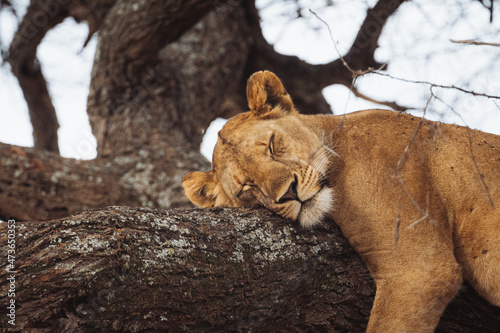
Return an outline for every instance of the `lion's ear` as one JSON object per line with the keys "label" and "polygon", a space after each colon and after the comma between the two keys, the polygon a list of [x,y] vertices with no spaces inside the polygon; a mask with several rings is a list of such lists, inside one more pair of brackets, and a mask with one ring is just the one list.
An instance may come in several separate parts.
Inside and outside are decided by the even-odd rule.
{"label": "lion's ear", "polygon": [[217,198],[216,187],[217,184],[214,178],[214,174],[213,170],[206,172],[192,172],[185,175],[182,179],[182,185],[184,189],[186,196],[195,204],[202,207],[213,207],[215,204]]}
{"label": "lion's ear", "polygon": [[295,110],[292,100],[278,77],[273,72],[266,71],[255,72],[248,80],[247,85],[247,97],[250,109],[255,112],[262,115],[269,112],[277,106],[280,106],[282,110],[287,112]]}

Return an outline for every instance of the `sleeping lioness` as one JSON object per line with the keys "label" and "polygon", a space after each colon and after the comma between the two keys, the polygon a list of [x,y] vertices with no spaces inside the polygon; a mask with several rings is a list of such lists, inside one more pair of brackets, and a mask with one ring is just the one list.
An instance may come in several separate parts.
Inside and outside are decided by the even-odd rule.
{"label": "sleeping lioness", "polygon": [[272,73],[265,71],[253,74],[248,82],[247,93],[250,110],[229,120],[220,132],[213,156],[213,170],[206,172],[191,172],[182,179],[185,192],[192,202],[203,207],[223,206],[236,207],[261,205],[307,228],[330,221],[335,221],[354,248],[364,259],[376,283],[377,290],[367,330],[371,332],[433,332],[446,306],[458,291],[464,279],[469,281],[481,295],[495,305],[500,306],[500,137],[454,125],[443,124],[396,112],[380,110],[368,110],[342,116],[302,115],[298,113],[279,79]]}

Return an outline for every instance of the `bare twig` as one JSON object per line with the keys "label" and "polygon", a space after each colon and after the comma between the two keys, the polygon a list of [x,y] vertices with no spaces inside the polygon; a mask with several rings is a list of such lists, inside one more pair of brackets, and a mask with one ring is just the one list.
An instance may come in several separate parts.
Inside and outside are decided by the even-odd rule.
{"label": "bare twig", "polygon": [[324,20],[316,13],[313,10],[309,9],[309,12],[312,14],[326,26],[329,32],[329,34],[330,38],[341,61],[344,67],[348,69],[353,75],[358,76],[363,75],[362,71],[357,71],[351,68],[342,55],[339,50],[337,44],[336,40],[334,39],[332,31],[328,23]]}
{"label": "bare twig", "polygon": [[413,135],[405,149],[397,165],[396,170],[396,177],[401,185],[407,196],[410,200],[413,205],[422,215],[422,217],[415,221],[411,223],[408,228],[412,227],[418,223],[429,217],[428,210],[424,210],[416,201],[412,194],[410,193],[402,176],[401,171],[405,163],[411,147],[416,139],[417,136],[426,118],[422,118],[418,124],[413,134]]}
{"label": "bare twig", "polygon": [[337,46],[337,43],[333,35],[331,28],[328,23],[316,14],[313,10],[309,9],[310,13],[312,14],[326,26],[328,30],[330,38],[335,48],[336,52],[344,67],[352,73],[353,80],[349,88],[353,93],[357,97],[376,104],[383,105],[387,106],[395,110],[403,112],[411,108],[397,104],[396,102],[380,101],[370,97],[363,94],[355,87],[355,83],[358,77],[364,76],[366,74],[383,70],[387,65],[387,63],[382,64],[378,69],[370,68],[367,70],[354,70],[347,62],[344,57],[340,52]]}
{"label": "bare twig", "polygon": [[499,111],[500,111],[500,105],[496,102],[498,101],[493,101],[493,102]]}
{"label": "bare twig", "polygon": [[472,143],[471,130],[469,127],[466,127],[468,136],[469,146],[471,157],[473,163],[477,172],[478,172],[481,182],[484,188],[489,201],[490,205],[494,210],[495,207],[494,202],[491,196],[488,185],[486,184],[483,173],[480,170],[475,158],[475,156],[473,152],[473,147]]}
{"label": "bare twig", "polygon": [[419,219],[411,223],[407,228],[410,229],[414,227],[414,226],[428,218],[431,222],[434,221],[430,218],[429,213],[429,193],[427,193],[427,207],[424,215]]}
{"label": "bare twig", "polygon": [[395,171],[396,177],[400,183],[407,196],[416,209],[422,214],[422,217],[411,223],[408,228],[411,228],[422,221],[428,218],[431,223],[434,223],[434,220],[429,216],[428,211],[428,206],[426,210],[425,210],[419,205],[409,191],[401,175],[401,171],[405,163],[411,147],[415,141],[418,134],[422,126],[425,121],[425,115],[428,107],[432,99],[433,95],[431,90],[431,95],[427,101],[425,106],[423,109],[423,113],[424,113],[415,130],[398,163]]}
{"label": "bare twig", "polygon": [[402,208],[401,201],[401,197],[398,204],[398,214],[396,223],[395,227],[394,238],[394,251],[396,251],[400,235],[400,231],[401,215]]}
{"label": "bare twig", "polygon": [[[500,96],[490,95],[469,90],[453,85],[442,85],[420,80],[412,80],[396,77],[386,73],[381,72],[386,66],[388,64],[384,64],[378,69],[371,68],[367,70],[355,70],[348,64],[338,48],[337,43],[334,37],[331,29],[328,23],[317,14],[313,10],[309,9],[310,13],[312,14],[326,26],[329,32],[330,39],[331,39],[335,48],[336,52],[344,67],[352,73],[354,78],[371,73],[387,77],[404,82],[429,85],[432,89],[434,87],[444,89],[455,89],[468,94],[494,99],[500,99]],[[375,103],[388,106],[400,110],[397,108],[404,108],[392,102],[381,102],[370,98],[360,93],[359,93],[353,85],[351,89],[356,96]],[[500,46],[500,44],[478,42],[474,42],[478,45],[483,45]],[[453,42],[472,42],[470,41],[452,41]],[[405,108],[406,111],[409,108]]]}
{"label": "bare twig", "polygon": [[456,43],[470,45],[479,45],[492,46],[499,47],[500,45],[500,43],[499,43],[479,42],[474,40],[468,39],[470,40],[455,40],[451,39],[450,40],[452,43]]}
{"label": "bare twig", "polygon": [[337,53],[344,67],[350,71],[353,75],[353,78],[356,78],[365,75],[365,74],[374,72],[382,70],[387,66],[387,63],[382,64],[379,68],[370,68],[366,70],[354,70],[346,61],[344,57],[340,52],[340,50],[338,49],[336,40],[334,39],[332,31],[328,23],[322,19],[319,15],[314,12],[313,10],[309,9],[310,12],[324,24],[325,24],[329,32],[330,39],[331,39]]}
{"label": "bare twig", "polygon": [[419,80],[412,80],[396,77],[386,73],[382,73],[378,71],[371,71],[371,73],[391,78],[392,79],[404,82],[418,84],[423,84],[428,85],[432,88],[451,89],[455,89],[460,91],[464,93],[470,94],[474,96],[486,97],[487,98],[500,100],[500,96],[490,95],[469,90],[453,85],[444,85],[432,83],[427,81]]}

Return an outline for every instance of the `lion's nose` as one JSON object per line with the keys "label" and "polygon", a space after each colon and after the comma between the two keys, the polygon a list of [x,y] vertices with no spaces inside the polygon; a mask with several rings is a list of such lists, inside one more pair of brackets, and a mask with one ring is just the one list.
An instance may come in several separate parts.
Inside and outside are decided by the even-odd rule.
{"label": "lion's nose", "polygon": [[300,200],[297,193],[297,186],[298,180],[296,175],[295,174],[294,179],[291,183],[287,191],[278,201],[278,203],[283,203],[287,201],[293,200],[300,201]]}

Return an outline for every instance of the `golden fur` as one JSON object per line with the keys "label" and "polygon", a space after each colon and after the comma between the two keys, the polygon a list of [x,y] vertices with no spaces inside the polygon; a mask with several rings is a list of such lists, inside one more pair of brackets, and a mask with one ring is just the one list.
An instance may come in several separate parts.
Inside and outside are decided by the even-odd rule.
{"label": "golden fur", "polygon": [[279,79],[272,72],[257,72],[248,80],[247,93],[251,110],[229,120],[219,134],[213,157],[213,171],[188,173],[183,179],[184,190],[192,202],[203,207],[220,206],[246,206],[261,205],[308,228],[328,220],[337,223],[354,248],[364,258],[376,282],[377,290],[367,330],[371,332],[432,332],[446,306],[466,279],[491,303],[500,306],[500,137],[454,125],[433,122],[409,115],[385,110],[368,110],[343,116],[303,115],[298,113]]}

